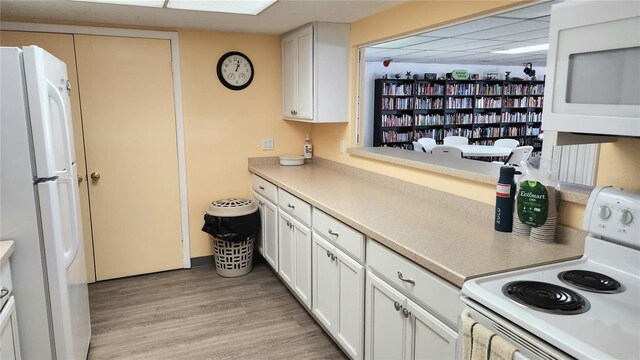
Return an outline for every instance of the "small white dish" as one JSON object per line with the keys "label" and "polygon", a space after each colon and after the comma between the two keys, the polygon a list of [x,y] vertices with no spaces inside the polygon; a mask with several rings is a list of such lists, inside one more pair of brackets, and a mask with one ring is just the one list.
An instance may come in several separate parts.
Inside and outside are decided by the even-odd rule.
{"label": "small white dish", "polygon": [[281,155],[283,156],[279,156],[279,161],[280,165],[285,166],[294,166],[303,165],[305,160],[303,156],[297,155]]}

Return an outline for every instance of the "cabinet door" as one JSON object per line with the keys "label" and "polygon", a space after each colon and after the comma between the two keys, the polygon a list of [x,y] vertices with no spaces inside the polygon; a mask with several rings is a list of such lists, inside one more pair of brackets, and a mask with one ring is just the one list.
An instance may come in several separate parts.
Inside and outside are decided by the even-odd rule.
{"label": "cabinet door", "polygon": [[270,266],[278,273],[278,211],[276,205],[267,200],[266,199],[261,207],[261,210],[264,214],[262,245],[263,247],[263,256]]}
{"label": "cabinet door", "polygon": [[313,59],[313,27],[309,26],[296,33],[297,61],[297,103],[296,110],[296,118],[313,120],[313,105],[314,101],[313,86],[313,70],[314,66]]}
{"label": "cabinet door", "polygon": [[15,305],[15,301],[13,296],[11,296],[0,314],[0,359],[5,360],[16,360],[21,359],[16,316]]}
{"label": "cabinet door", "polygon": [[327,329],[332,330],[335,326],[337,320],[338,304],[337,286],[338,268],[336,265],[336,257],[332,255],[334,251],[334,247],[317,235],[313,233],[313,267],[312,276],[313,312],[317,318]]}
{"label": "cabinet door", "polygon": [[404,358],[405,345],[405,318],[403,317],[402,310],[406,302],[406,298],[401,294],[372,273],[371,271],[367,271],[366,302],[366,317],[365,354],[368,359],[400,359]]}
{"label": "cabinet door", "polygon": [[266,200],[261,196],[254,191],[253,194],[253,202],[258,206],[261,224],[261,228],[259,233],[257,237],[254,241],[254,246],[260,254],[264,256],[263,249],[263,239],[265,219],[265,215],[263,209],[263,204]]}
{"label": "cabinet door", "polygon": [[279,268],[278,273],[282,279],[289,287],[293,287],[294,271],[294,248],[293,227],[292,218],[283,211],[279,211],[279,223],[278,227],[279,229],[278,233],[279,241],[278,247],[279,255]]}
{"label": "cabinet door", "polygon": [[283,101],[282,107],[283,117],[288,118],[294,117],[294,111],[296,108],[297,86],[297,47],[295,33],[282,39],[282,57]]}
{"label": "cabinet door", "polygon": [[311,255],[312,251],[311,242],[311,233],[309,229],[296,220],[292,219],[293,229],[293,237],[294,251],[293,256],[294,266],[293,289],[308,309],[311,309]]}
{"label": "cabinet door", "polygon": [[364,320],[363,322],[364,306],[364,267],[336,248],[334,252],[337,256],[338,274],[338,319],[334,333],[337,339],[352,359],[361,359],[363,354]]}
{"label": "cabinet door", "polygon": [[454,359],[456,354],[456,347],[457,333],[436,318],[425,310],[410,300],[407,300],[406,309],[410,312],[408,317],[406,333],[407,335],[407,350],[406,348],[407,359]]}

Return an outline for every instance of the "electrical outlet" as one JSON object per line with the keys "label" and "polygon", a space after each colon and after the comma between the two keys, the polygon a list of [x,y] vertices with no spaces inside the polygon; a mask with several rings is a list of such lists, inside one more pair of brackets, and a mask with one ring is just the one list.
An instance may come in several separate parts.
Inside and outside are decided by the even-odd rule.
{"label": "electrical outlet", "polygon": [[345,143],[344,139],[341,139],[339,142],[339,152],[344,154],[345,152]]}
{"label": "electrical outlet", "polygon": [[262,138],[261,145],[261,147],[262,151],[266,151],[273,150],[274,148],[274,139],[272,138]]}

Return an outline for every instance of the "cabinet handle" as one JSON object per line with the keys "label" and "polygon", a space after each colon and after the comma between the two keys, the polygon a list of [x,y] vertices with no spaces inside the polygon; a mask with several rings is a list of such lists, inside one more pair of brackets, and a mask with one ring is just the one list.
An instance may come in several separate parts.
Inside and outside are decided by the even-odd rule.
{"label": "cabinet handle", "polygon": [[292,110],[290,110],[290,114],[293,115],[294,111]]}
{"label": "cabinet handle", "polygon": [[262,206],[265,204],[261,201],[258,201],[259,205]]}
{"label": "cabinet handle", "polygon": [[334,261],[336,258],[335,254],[331,253],[331,261]]}
{"label": "cabinet handle", "polygon": [[291,223],[288,221],[286,221],[287,228],[288,226],[290,228],[291,227]]}
{"label": "cabinet handle", "polygon": [[9,294],[9,290],[7,288],[3,287],[0,291],[0,299],[3,298]]}
{"label": "cabinet handle", "polygon": [[262,186],[259,186],[259,189],[263,191],[266,189]]}
{"label": "cabinet handle", "polygon": [[401,311],[399,310],[403,307],[402,306],[400,303],[396,302],[394,302],[394,306],[396,311]]}
{"label": "cabinet handle", "polygon": [[327,251],[327,257],[330,257],[331,255],[330,251],[328,249]]}
{"label": "cabinet handle", "polygon": [[339,234],[337,233],[332,231],[332,229],[328,229],[328,233],[333,236],[338,237],[339,237]]}
{"label": "cabinet handle", "polygon": [[287,208],[288,207],[293,210],[294,208],[295,210],[295,206],[290,204],[287,204]]}
{"label": "cabinet handle", "polygon": [[405,307],[403,310],[403,314],[405,318],[407,318],[411,315],[411,311],[407,310]]}
{"label": "cabinet handle", "polygon": [[404,278],[402,273],[403,272],[399,271],[397,273],[399,279],[402,281],[415,285],[415,281],[412,279],[408,279]]}

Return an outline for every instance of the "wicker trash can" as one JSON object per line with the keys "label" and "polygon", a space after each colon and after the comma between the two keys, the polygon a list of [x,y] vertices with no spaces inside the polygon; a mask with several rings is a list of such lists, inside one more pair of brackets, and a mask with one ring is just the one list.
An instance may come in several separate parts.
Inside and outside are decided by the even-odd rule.
{"label": "wicker trash can", "polygon": [[217,200],[211,203],[205,215],[205,224],[202,230],[212,235],[214,244],[214,255],[216,271],[221,277],[237,277],[245,275],[252,270],[253,250],[253,244],[260,227],[260,219],[257,206],[247,199],[235,198]]}

